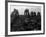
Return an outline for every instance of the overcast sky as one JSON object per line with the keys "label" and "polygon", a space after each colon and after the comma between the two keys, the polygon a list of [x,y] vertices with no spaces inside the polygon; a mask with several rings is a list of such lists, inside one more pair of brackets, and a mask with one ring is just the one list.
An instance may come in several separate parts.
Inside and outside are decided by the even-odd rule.
{"label": "overcast sky", "polygon": [[24,15],[24,13],[25,9],[29,9],[29,14],[32,10],[34,13],[34,10],[37,14],[37,12],[41,12],[41,7],[39,6],[11,6],[11,12],[10,10],[11,13],[15,10],[13,9],[17,9],[19,13],[19,15]]}

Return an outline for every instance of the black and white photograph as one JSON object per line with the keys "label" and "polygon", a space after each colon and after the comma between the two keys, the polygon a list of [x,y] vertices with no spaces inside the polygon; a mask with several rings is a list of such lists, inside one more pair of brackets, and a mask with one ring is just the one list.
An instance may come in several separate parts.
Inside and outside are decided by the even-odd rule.
{"label": "black and white photograph", "polygon": [[33,34],[37,33],[35,34],[39,33],[43,33],[44,31],[44,27],[43,29],[44,23],[44,10],[43,12],[44,7],[43,4],[30,3],[20,3],[16,2],[18,3],[14,2],[15,3],[11,2],[8,2],[8,35],[12,35],[25,34]]}

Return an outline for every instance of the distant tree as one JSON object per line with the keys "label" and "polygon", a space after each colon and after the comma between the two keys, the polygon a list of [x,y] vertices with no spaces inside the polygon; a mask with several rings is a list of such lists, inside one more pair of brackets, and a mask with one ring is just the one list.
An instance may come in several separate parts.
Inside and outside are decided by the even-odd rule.
{"label": "distant tree", "polygon": [[40,11],[39,13],[38,11],[37,16],[41,16]]}
{"label": "distant tree", "polygon": [[13,9],[15,10],[11,13],[11,22],[12,22],[17,18],[19,14],[17,9]]}
{"label": "distant tree", "polygon": [[11,13],[11,17],[14,17],[16,14],[18,17],[19,14],[17,9],[13,9],[15,10]]}
{"label": "distant tree", "polygon": [[29,9],[25,9],[24,15],[27,16],[29,16]]}
{"label": "distant tree", "polygon": [[36,16],[36,12],[35,13],[34,11],[33,16]]}
{"label": "distant tree", "polygon": [[30,13],[31,17],[33,17],[33,11]]}
{"label": "distant tree", "polygon": [[39,11],[37,14],[37,21],[40,22],[41,22],[41,15]]}

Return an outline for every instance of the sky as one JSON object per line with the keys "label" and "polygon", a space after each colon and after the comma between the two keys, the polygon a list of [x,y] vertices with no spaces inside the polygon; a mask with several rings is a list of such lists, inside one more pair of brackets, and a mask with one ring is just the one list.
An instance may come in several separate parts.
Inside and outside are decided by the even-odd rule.
{"label": "sky", "polygon": [[24,15],[24,13],[25,9],[29,9],[29,13],[31,13],[31,11],[36,12],[36,14],[39,12],[41,12],[41,6],[22,6],[18,5],[20,6],[16,5],[11,5],[10,9],[12,10],[10,11],[11,13],[15,10],[13,9],[17,9],[19,13],[19,15]]}

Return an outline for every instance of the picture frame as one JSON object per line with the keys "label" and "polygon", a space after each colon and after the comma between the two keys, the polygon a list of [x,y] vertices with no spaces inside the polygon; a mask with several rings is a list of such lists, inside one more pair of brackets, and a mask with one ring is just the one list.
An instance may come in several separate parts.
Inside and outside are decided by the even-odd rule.
{"label": "picture frame", "polygon": [[[45,34],[45,3],[41,2],[31,2],[19,1],[5,1],[5,35],[11,36],[15,36],[26,35],[38,35]],[[10,25],[10,10],[13,11],[10,9],[14,7],[15,6],[11,7],[11,5],[16,5],[14,6],[19,5],[20,5],[19,8],[22,4],[22,7],[23,5],[28,6],[41,6],[42,7],[41,10],[41,18],[42,16],[41,20],[42,18],[41,29],[43,30],[39,31],[40,30],[36,31],[25,31],[15,32],[11,32],[10,29],[11,28]],[[17,8],[16,6],[15,8]],[[23,7],[23,8],[24,8],[25,7]]]}

